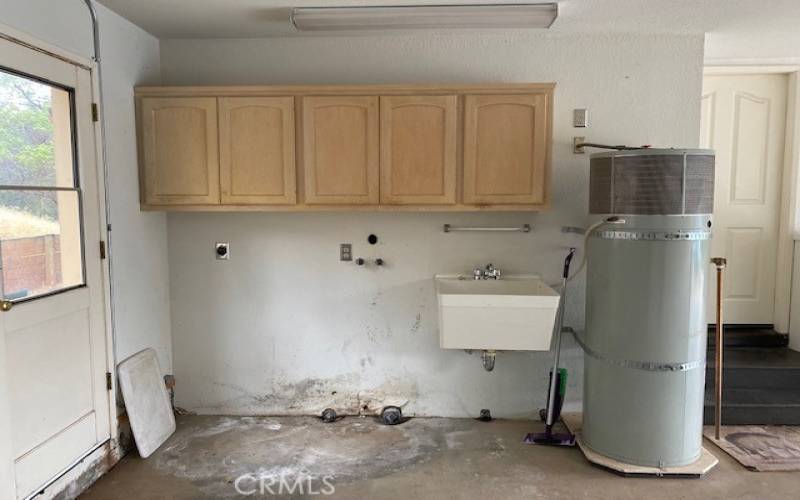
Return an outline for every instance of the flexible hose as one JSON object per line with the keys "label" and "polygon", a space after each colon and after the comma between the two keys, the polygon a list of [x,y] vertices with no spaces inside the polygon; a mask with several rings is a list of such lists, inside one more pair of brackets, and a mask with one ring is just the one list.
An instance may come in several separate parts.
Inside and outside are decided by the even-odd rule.
{"label": "flexible hose", "polygon": [[590,225],[584,233],[583,246],[581,261],[576,271],[569,276],[565,281],[569,282],[582,271],[586,264],[587,260],[588,241],[593,231],[604,225],[613,224],[623,224],[627,221],[616,216],[612,216]]}

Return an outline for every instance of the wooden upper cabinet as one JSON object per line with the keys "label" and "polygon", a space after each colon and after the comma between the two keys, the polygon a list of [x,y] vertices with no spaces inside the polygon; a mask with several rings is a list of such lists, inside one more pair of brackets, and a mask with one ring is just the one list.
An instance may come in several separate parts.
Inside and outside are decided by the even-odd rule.
{"label": "wooden upper cabinet", "polygon": [[328,96],[322,97],[303,97],[302,102],[302,158],[304,182],[304,196],[306,204],[341,204],[352,205],[377,204],[379,200],[379,165],[378,96]]}
{"label": "wooden upper cabinet", "polygon": [[381,171],[380,202],[388,204],[456,204],[457,112],[457,96],[444,96],[388,96],[380,98],[380,167]]}
{"label": "wooden upper cabinet", "polygon": [[219,190],[218,142],[217,125],[217,99],[202,97],[143,97],[140,103],[140,119],[142,166],[142,199],[145,204],[158,205],[178,205],[195,204],[214,205],[220,203]]}
{"label": "wooden upper cabinet", "polygon": [[465,204],[521,204],[546,205],[546,184],[549,141],[548,102],[547,94],[518,94],[514,95],[469,95],[465,96],[464,121],[464,159],[463,196]]}
{"label": "wooden upper cabinet", "polygon": [[222,203],[235,204],[296,204],[294,97],[226,97],[219,100],[220,182]]}
{"label": "wooden upper cabinet", "polygon": [[546,209],[550,202],[549,184],[552,131],[553,83],[525,83],[485,85],[397,85],[202,87],[138,87],[136,91],[142,208],[151,210],[200,211],[305,211],[342,210],[509,211]]}

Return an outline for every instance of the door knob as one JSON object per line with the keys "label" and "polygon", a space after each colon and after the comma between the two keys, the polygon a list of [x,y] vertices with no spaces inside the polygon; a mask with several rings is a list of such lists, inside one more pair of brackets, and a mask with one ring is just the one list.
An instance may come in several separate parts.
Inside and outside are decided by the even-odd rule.
{"label": "door knob", "polygon": [[10,311],[11,310],[13,306],[13,302],[6,300],[2,300],[0,303],[0,310],[4,312]]}

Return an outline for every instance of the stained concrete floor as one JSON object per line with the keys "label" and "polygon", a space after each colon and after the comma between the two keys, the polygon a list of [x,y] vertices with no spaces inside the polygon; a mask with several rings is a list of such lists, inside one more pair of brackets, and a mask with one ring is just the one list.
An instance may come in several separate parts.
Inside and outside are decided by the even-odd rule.
{"label": "stained concrete floor", "polygon": [[[151,457],[142,460],[135,452],[126,457],[82,496],[81,500],[145,499],[310,498],[314,497],[417,500],[432,499],[642,499],[778,499],[797,498],[800,473],[759,473],[747,471],[710,443],[705,444],[721,461],[704,479],[623,478],[588,464],[578,449],[523,445],[520,440],[528,432],[542,430],[540,422],[497,420],[487,423],[464,419],[416,418],[396,427],[382,426],[371,418],[349,417],[328,425],[309,417],[233,417],[183,416],[178,419],[178,431]],[[264,495],[250,493],[262,489]]]}

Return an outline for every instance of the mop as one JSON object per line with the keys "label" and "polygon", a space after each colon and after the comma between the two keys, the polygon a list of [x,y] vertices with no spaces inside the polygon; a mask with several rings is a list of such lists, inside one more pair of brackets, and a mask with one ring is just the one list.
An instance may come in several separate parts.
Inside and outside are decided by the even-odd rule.
{"label": "mop", "polygon": [[562,276],[561,291],[554,329],[555,341],[555,351],[553,367],[551,371],[545,422],[545,433],[529,433],[522,442],[526,443],[563,446],[575,446],[575,435],[568,433],[553,433],[553,425],[560,415],[566,384],[566,370],[559,369],[562,330],[566,300],[566,295],[570,264],[576,249],[571,247],[565,259]]}

